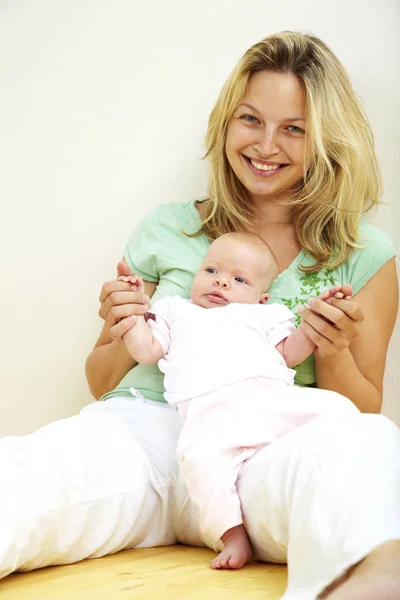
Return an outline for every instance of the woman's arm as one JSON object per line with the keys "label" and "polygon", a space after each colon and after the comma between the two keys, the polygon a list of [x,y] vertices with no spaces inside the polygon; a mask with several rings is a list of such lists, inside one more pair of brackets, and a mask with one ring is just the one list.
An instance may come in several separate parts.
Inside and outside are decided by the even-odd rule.
{"label": "woman's arm", "polygon": [[[156,364],[163,356],[163,349],[159,341],[153,335],[152,330],[145,316],[141,315],[136,315],[134,324],[131,317],[121,320],[121,326],[127,325],[128,329],[122,337],[124,343],[129,353],[138,364]],[[125,277],[119,277],[119,279],[131,283],[135,287],[137,292],[145,295],[145,284],[143,279],[136,275]],[[153,313],[154,322],[155,318]]]}
{"label": "woman's arm", "polygon": [[[301,314],[306,333],[316,343],[315,360],[318,387],[335,391],[351,399],[361,411],[379,413],[381,409],[384,371],[388,346],[397,316],[399,297],[395,258],[383,265],[379,270],[354,297],[354,301],[332,299],[330,306],[317,300]],[[330,324],[318,315],[322,315],[334,323]]]}
{"label": "woman's arm", "polygon": [[[114,280],[103,285],[100,297],[101,306],[98,314],[105,320],[101,333],[95,345],[86,362],[86,375],[90,390],[95,399],[99,399],[104,394],[114,389],[129,370],[137,364],[127,350],[121,336],[132,326],[132,322],[125,318],[144,313],[148,310],[148,300],[144,299],[142,294],[132,290],[130,284],[123,281]],[[126,263],[118,263],[118,275],[128,275],[132,273]],[[156,283],[145,282],[145,294],[150,298],[155,291]]]}

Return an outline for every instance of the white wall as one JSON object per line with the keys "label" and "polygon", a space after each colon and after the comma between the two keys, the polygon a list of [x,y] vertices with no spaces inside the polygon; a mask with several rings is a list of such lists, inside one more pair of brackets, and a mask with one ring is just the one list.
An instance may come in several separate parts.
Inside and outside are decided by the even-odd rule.
{"label": "white wall", "polygon": [[[114,269],[128,235],[141,215],[160,202],[185,200],[205,194],[206,167],[200,158],[207,118],[222,83],[245,49],[269,33],[288,28],[314,32],[330,45],[346,65],[374,127],[386,185],[386,205],[373,220],[398,244],[400,227],[399,198],[400,131],[399,8],[398,0],[310,0],[277,2],[268,0],[154,0],[150,2],[136,0],[1,0],[0,5],[0,98],[1,230],[1,351],[0,434],[28,432],[54,419],[71,415],[91,400],[84,378],[84,361],[102,325],[97,315],[99,290],[103,282],[114,277]],[[398,365],[400,333],[398,329],[390,350],[384,411],[400,424],[400,379]]]}

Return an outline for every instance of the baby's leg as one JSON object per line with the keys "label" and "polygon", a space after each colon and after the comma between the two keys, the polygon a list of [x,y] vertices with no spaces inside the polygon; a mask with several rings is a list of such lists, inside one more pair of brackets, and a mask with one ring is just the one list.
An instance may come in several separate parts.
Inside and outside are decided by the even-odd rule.
{"label": "baby's leg", "polygon": [[211,567],[214,569],[238,569],[242,567],[253,559],[253,554],[248,536],[243,524],[241,524],[226,531],[221,537],[221,539],[224,544],[224,548],[211,563]]}
{"label": "baby's leg", "polygon": [[234,394],[226,390],[219,390],[218,394],[214,392],[192,400],[182,407],[178,403],[178,411],[186,418],[177,449],[182,477],[186,484],[191,499],[200,508],[201,530],[214,541],[221,540],[224,544],[224,549],[211,563],[212,568],[217,569],[225,568],[238,569],[251,560],[253,555],[247,535],[242,523],[242,517],[240,503],[236,488],[236,481],[239,470],[244,461],[254,454],[255,449],[238,447],[237,425],[232,422],[230,403],[224,396]]}

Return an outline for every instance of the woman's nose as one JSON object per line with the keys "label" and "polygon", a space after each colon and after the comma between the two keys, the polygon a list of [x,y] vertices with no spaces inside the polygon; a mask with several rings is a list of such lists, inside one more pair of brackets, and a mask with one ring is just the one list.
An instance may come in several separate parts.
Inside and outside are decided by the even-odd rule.
{"label": "woman's nose", "polygon": [[260,132],[260,137],[254,146],[254,149],[260,154],[260,158],[267,157],[278,154],[281,150],[278,142],[278,133],[275,129],[267,128]]}

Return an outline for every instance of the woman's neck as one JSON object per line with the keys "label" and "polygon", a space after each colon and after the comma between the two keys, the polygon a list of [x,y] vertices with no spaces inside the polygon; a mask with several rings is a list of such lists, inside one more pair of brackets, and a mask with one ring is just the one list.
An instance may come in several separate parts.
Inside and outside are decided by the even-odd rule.
{"label": "woman's neck", "polygon": [[263,201],[257,202],[253,200],[254,211],[253,224],[253,231],[268,243],[277,258],[279,273],[283,272],[293,261],[298,255],[301,250],[301,246],[297,236],[296,229],[291,208],[289,204],[284,201],[266,201],[264,197]]}
{"label": "woman's neck", "polygon": [[283,202],[265,202],[267,201],[258,202],[253,200],[254,214],[254,222],[259,228],[293,224],[293,216],[291,207]]}

